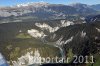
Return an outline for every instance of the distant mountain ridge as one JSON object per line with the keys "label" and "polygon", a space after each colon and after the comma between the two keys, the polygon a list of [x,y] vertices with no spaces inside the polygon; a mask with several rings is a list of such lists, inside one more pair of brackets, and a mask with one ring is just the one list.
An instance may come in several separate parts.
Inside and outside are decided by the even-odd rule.
{"label": "distant mountain ridge", "polygon": [[93,9],[97,11],[100,11],[100,4],[89,5],[87,4],[78,3],[74,3],[72,4],[68,4],[71,6],[77,8],[89,8]]}
{"label": "distant mountain ridge", "polygon": [[91,8],[93,8],[95,10],[100,11],[100,4],[95,4],[97,5],[92,5]]}
{"label": "distant mountain ridge", "polygon": [[89,5],[83,4],[76,4],[76,7],[75,5],[73,6],[69,5],[57,4],[51,4],[43,2],[37,2],[35,3],[20,4],[15,6],[9,7],[1,7],[0,10],[0,17],[12,17],[23,16],[21,17],[26,16],[24,17],[29,16],[27,17],[31,16],[32,18],[41,19],[65,19],[69,16],[75,16],[80,15],[84,16],[92,14],[95,14],[99,12],[89,7],[87,6]]}

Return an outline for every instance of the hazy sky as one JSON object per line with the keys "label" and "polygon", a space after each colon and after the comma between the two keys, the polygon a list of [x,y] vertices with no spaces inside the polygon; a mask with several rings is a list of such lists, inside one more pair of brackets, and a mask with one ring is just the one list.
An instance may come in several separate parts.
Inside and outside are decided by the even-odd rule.
{"label": "hazy sky", "polygon": [[91,5],[92,4],[100,4],[100,0],[0,0],[0,6],[9,6],[23,3],[32,2],[41,2],[42,1],[50,3],[62,4],[66,4],[67,6],[67,4],[76,3],[82,3]]}

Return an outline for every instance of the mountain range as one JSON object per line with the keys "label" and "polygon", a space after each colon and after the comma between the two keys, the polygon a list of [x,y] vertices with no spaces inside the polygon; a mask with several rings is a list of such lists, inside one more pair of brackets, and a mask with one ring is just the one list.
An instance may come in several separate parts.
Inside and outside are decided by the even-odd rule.
{"label": "mountain range", "polygon": [[92,5],[91,8],[93,8],[95,10],[100,11],[100,4],[95,4],[97,5]]}
{"label": "mountain range", "polygon": [[51,4],[44,2],[34,2],[36,3],[31,3],[21,4],[14,6],[4,7],[0,7],[0,18],[3,19],[1,18],[6,18],[8,17],[16,19],[14,18],[19,17],[20,17],[24,19],[28,19],[30,18],[39,20],[38,19],[48,20],[59,19],[66,19],[70,17],[70,16],[74,17],[91,15],[92,14],[96,14],[100,13],[100,9],[99,11],[100,5],[96,4],[98,5],[90,5],[78,3],[66,5],[60,4]]}

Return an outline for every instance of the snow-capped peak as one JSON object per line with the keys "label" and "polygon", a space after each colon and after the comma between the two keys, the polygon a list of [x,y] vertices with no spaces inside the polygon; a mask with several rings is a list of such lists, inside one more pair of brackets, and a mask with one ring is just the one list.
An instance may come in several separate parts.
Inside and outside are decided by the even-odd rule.
{"label": "snow-capped peak", "polygon": [[42,2],[32,2],[24,3],[16,5],[17,7],[21,7],[33,5],[34,6],[45,6],[49,4],[50,3],[44,2],[40,1]]}
{"label": "snow-capped peak", "polygon": [[73,4],[69,4],[69,6],[76,7],[82,7],[86,8],[91,7],[89,5],[80,3],[71,3]]}

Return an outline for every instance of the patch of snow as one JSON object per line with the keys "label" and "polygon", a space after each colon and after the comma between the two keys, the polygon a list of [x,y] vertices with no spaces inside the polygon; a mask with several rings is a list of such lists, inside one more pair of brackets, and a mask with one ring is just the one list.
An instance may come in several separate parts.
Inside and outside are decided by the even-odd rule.
{"label": "patch of snow", "polygon": [[67,40],[66,40],[64,44],[66,44],[72,41],[73,39],[73,35],[72,37]]}
{"label": "patch of snow", "polygon": [[57,45],[61,45],[65,42],[62,41],[63,37],[59,38],[59,39],[56,43]]}
{"label": "patch of snow", "polygon": [[16,5],[18,7],[23,7],[33,5],[31,6],[38,7],[45,6],[45,7],[49,4],[45,2],[34,2],[36,3],[32,2],[27,2],[29,3],[24,3]]}
{"label": "patch of snow", "polygon": [[26,65],[26,66],[34,64],[41,64],[41,58],[40,54],[38,50],[35,50],[34,55],[33,52],[34,51],[28,52],[24,55],[17,59],[19,60],[15,61],[12,61],[13,66],[21,66]]}
{"label": "patch of snow", "polygon": [[19,30],[20,34],[22,31],[23,30]]}
{"label": "patch of snow", "polygon": [[99,38],[97,37],[96,35],[95,40]]}
{"label": "patch of snow", "polygon": [[62,20],[61,21],[61,27],[66,27],[67,26],[74,25],[74,23],[70,21]]}
{"label": "patch of snow", "polygon": [[30,29],[32,30],[28,30],[28,35],[29,33],[32,37],[36,38],[40,38],[46,36],[42,31],[40,33],[39,31],[35,29]]}
{"label": "patch of snow", "polygon": [[73,35],[72,37],[65,41],[61,40],[64,38],[62,36],[56,43],[57,45],[61,45],[66,44],[72,41],[73,39]]}
{"label": "patch of snow", "polygon": [[80,19],[85,20],[85,17],[80,17]]}
{"label": "patch of snow", "polygon": [[55,33],[52,38],[53,40],[56,36],[56,35]]}
{"label": "patch of snow", "polygon": [[74,25],[74,23],[70,21],[62,20],[61,19],[61,24],[59,24],[60,26],[51,27],[51,26],[45,23],[41,24],[42,23],[35,23],[35,25],[43,30],[47,30],[51,33],[52,33],[58,30],[59,28],[68,26],[73,25]]}
{"label": "patch of snow", "polygon": [[36,26],[44,30],[47,30],[51,33],[56,31],[60,28],[59,27],[55,27],[53,28],[47,24],[43,23],[44,24],[39,23],[35,23]]}
{"label": "patch of snow", "polygon": [[83,32],[81,32],[81,37],[85,37],[86,36],[86,32],[81,31]]}
{"label": "patch of snow", "polygon": [[84,23],[86,23],[86,21],[81,22]]}
{"label": "patch of snow", "polygon": [[95,29],[99,32],[100,32],[100,29],[98,28]]}
{"label": "patch of snow", "polygon": [[96,18],[93,20],[96,21],[98,19]]}

